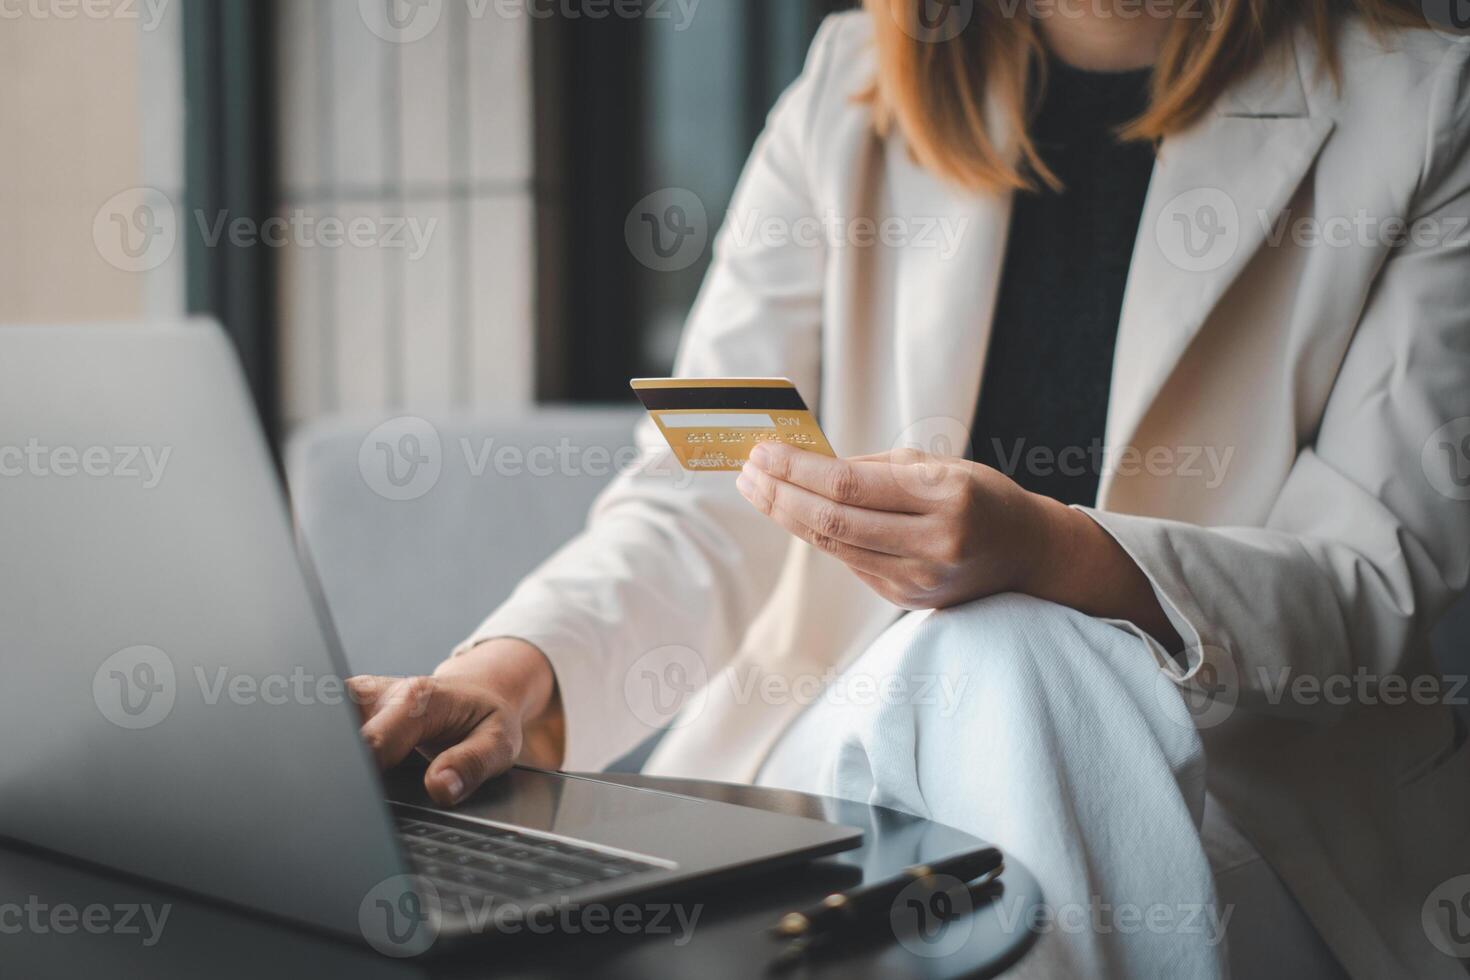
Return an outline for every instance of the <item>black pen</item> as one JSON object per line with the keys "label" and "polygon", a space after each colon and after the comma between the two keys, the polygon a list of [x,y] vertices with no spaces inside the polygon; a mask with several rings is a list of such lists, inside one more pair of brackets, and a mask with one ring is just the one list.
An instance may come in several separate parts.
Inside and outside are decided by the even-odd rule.
{"label": "black pen", "polygon": [[829,933],[867,924],[876,919],[887,919],[893,903],[905,889],[917,882],[928,880],[937,883],[943,876],[963,884],[986,876],[988,884],[1003,868],[1002,854],[996,848],[988,847],[976,851],[963,853],[934,863],[910,867],[892,878],[829,896],[812,908],[785,914],[771,930],[778,937],[796,939]]}

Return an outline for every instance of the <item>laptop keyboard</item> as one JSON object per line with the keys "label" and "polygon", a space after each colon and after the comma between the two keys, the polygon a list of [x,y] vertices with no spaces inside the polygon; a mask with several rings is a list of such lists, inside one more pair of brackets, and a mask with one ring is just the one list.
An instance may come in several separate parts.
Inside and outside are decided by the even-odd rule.
{"label": "laptop keyboard", "polygon": [[416,874],[428,879],[447,906],[463,897],[521,903],[536,899],[549,900],[593,884],[600,884],[648,871],[663,870],[662,866],[558,840],[500,828],[435,821],[433,814],[416,812],[413,817],[396,814],[396,828]]}

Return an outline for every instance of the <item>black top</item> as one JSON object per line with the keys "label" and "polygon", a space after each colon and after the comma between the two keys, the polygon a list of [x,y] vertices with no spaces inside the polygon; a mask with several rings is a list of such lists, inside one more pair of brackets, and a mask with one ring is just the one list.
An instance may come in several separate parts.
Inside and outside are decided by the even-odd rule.
{"label": "black top", "polygon": [[1115,342],[1127,274],[1153,164],[1153,147],[1145,142],[1118,142],[1113,132],[1147,108],[1149,70],[1108,73],[1083,71],[1050,59],[1048,83],[1031,130],[1040,156],[1065,185],[1062,191],[1021,192],[1015,196],[1003,276],[999,290],[982,389],[973,431],[973,459],[1005,472],[1025,488],[1070,504],[1094,504],[1098,490]]}

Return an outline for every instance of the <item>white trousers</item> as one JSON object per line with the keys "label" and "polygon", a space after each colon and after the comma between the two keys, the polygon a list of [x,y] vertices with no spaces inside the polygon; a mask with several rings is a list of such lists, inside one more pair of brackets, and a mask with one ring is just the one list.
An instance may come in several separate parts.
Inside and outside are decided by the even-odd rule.
{"label": "white trousers", "polygon": [[1233,910],[1220,900],[1200,832],[1206,806],[1204,753],[1193,720],[1175,686],[1162,676],[1140,637],[1124,629],[1033,597],[1002,595],[948,610],[910,614],[895,624],[792,726],[763,770],[759,782],[891,807],[972,832],[1030,867],[1046,893],[1044,909],[1003,911],[1041,935],[1014,973],[1018,976],[1209,978],[1229,975],[1225,938]]}

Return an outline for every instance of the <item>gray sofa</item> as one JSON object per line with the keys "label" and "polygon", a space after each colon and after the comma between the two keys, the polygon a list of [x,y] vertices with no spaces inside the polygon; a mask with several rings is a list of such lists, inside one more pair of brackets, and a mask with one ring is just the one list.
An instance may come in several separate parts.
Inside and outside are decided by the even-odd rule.
{"label": "gray sofa", "polygon": [[[516,582],[579,529],[594,498],[610,477],[612,457],[630,452],[635,412],[620,410],[549,408],[504,418],[454,418],[427,423],[413,420],[379,429],[380,420],[338,419],[314,424],[295,435],[286,458],[296,515],[354,672],[395,674],[427,672],[510,592]],[[1470,670],[1470,602],[1462,602],[1435,630],[1436,649],[1446,673],[1464,677]],[[399,450],[432,466],[437,438],[438,473],[416,472],[417,484],[401,487],[385,481],[384,465]]]}
{"label": "gray sofa", "polygon": [[[636,415],[629,411],[546,409],[497,419],[450,418],[382,425],[383,419],[328,419],[300,430],[287,446],[286,465],[296,519],[353,672],[396,675],[428,672],[510,593],[516,583],[583,525],[594,498],[611,477],[616,455],[630,453]],[[399,467],[398,479],[407,475],[405,454],[438,463],[438,472],[420,471],[413,486],[397,487],[385,480],[388,461]]]}

